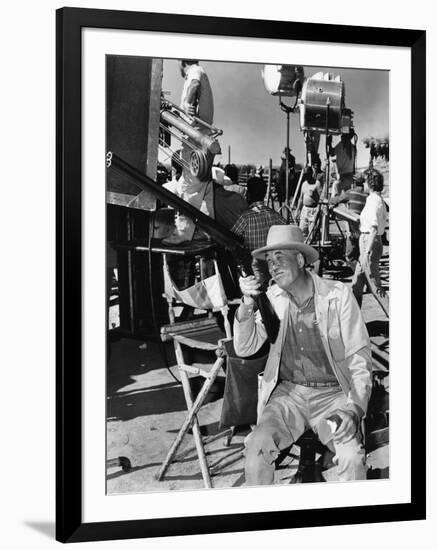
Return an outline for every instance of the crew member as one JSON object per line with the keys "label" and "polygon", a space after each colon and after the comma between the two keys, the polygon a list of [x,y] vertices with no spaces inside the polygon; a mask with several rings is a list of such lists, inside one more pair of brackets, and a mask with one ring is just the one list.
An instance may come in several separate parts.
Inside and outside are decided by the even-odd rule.
{"label": "crew member", "polygon": [[366,186],[370,194],[367,197],[365,206],[360,215],[360,234],[359,243],[360,259],[356,266],[355,272],[352,285],[353,292],[359,305],[361,306],[363,293],[366,282],[365,272],[368,271],[371,281],[375,283],[377,293],[383,298],[386,294],[381,282],[379,267],[379,262],[383,252],[382,235],[384,235],[387,218],[387,211],[385,203],[382,197],[382,193],[384,185],[384,177],[380,171],[373,169],[367,172],[366,181]]}
{"label": "crew member", "polygon": [[342,134],[340,141],[335,147],[332,147],[332,135],[327,136],[330,156],[335,156],[338,179],[333,185],[332,190],[332,196],[334,197],[338,195],[343,191],[349,190],[352,186],[353,176],[355,168],[356,150],[356,145],[351,141],[355,135],[354,131],[350,130],[349,134]]}
{"label": "crew member", "polygon": [[[278,213],[264,204],[264,200],[267,189],[267,184],[262,178],[255,176],[247,180],[246,197],[248,209],[240,215],[231,230],[237,235],[243,237],[245,247],[252,251],[265,245],[269,229],[273,225],[281,225],[286,224],[285,219]],[[259,281],[264,284],[270,279],[267,266],[264,260],[260,260],[253,258],[252,267]]]}
{"label": "crew member", "polygon": [[[199,132],[208,135],[209,129],[193,120],[189,116],[195,116],[212,126],[213,121],[214,107],[212,89],[207,75],[204,69],[197,60],[182,59],[180,63],[180,69],[184,82],[181,99],[181,107],[188,116],[188,123]],[[213,194],[213,188],[212,181],[200,181],[186,166],[190,166],[192,149],[184,143],[181,152],[183,164],[183,189],[182,198],[209,216],[214,217]],[[195,231],[195,223],[187,217],[183,216],[184,220],[175,230],[171,236],[163,240],[163,244],[176,245],[192,239]]]}
{"label": "crew member", "polygon": [[[314,430],[322,443],[326,445],[335,453],[336,479],[343,481],[366,479],[365,453],[362,443],[360,423],[366,412],[371,391],[371,354],[369,337],[359,308],[349,288],[340,282],[322,279],[306,270],[305,266],[318,260],[318,251],[305,243],[300,229],[292,225],[270,227],[266,246],[252,252],[255,258],[266,259],[274,284],[269,287],[267,294],[281,321],[277,340],[271,345],[259,392],[257,425],[246,440],[245,467],[246,485],[265,485],[273,483],[275,462],[281,451],[289,447],[309,428]],[[243,298],[234,320],[234,347],[238,356],[247,357],[257,352],[267,339],[266,330],[259,313],[255,312],[254,299],[259,293],[260,285],[254,276],[239,279]],[[332,433],[329,422],[332,416],[338,420],[337,429]]]}
{"label": "crew member", "polygon": [[308,236],[309,230],[314,220],[322,192],[323,186],[320,180],[314,178],[314,170],[309,166],[304,169],[303,181],[297,207],[297,214],[300,215],[300,221],[299,226],[305,238]]}
{"label": "crew member", "polygon": [[245,187],[239,184],[239,171],[238,167],[234,164],[227,164],[224,169],[225,174],[231,181],[231,183],[226,185],[226,190],[236,192],[240,194],[244,197],[245,195]]}
{"label": "crew member", "polygon": [[[366,203],[368,195],[364,190],[365,174],[359,173],[353,177],[354,184],[353,188],[339,195],[331,200],[331,204],[335,206],[341,203],[346,203],[347,209],[359,217]],[[359,258],[359,235],[360,237],[359,223],[348,221],[346,241],[345,258],[352,271],[355,271],[357,262]]]}
{"label": "crew member", "polygon": [[[283,151],[281,158],[281,165],[279,169],[278,184],[277,193],[278,191],[278,199],[282,205],[283,201],[288,204],[289,199],[293,196],[297,185],[296,178],[295,165],[296,167],[295,156],[291,152],[291,150],[286,147]],[[288,183],[289,181],[288,197],[286,197],[286,176],[287,172],[286,168],[287,164],[287,153],[288,155]]]}

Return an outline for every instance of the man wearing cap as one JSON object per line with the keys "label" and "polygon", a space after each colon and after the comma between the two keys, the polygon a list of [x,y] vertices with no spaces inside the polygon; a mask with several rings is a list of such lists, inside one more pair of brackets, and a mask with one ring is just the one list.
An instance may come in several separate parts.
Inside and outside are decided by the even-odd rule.
{"label": "man wearing cap", "polygon": [[[253,251],[254,258],[266,259],[273,282],[267,294],[281,322],[277,338],[271,345],[258,397],[257,424],[246,441],[245,473],[247,485],[265,485],[273,483],[275,464],[281,450],[289,448],[309,427],[316,432],[320,440],[334,452],[335,475],[329,478],[343,481],[366,479],[365,452],[362,444],[360,423],[366,412],[371,390],[371,357],[369,337],[359,307],[349,288],[337,281],[324,280],[304,268],[318,259],[318,252],[304,241],[302,233],[298,227],[291,225],[270,227],[266,246]],[[234,319],[234,347],[238,356],[247,357],[257,352],[267,339],[266,331],[260,316],[255,310],[254,297],[260,293],[260,286],[256,277],[239,278],[243,299]],[[331,431],[331,416],[337,420],[337,430]]]}

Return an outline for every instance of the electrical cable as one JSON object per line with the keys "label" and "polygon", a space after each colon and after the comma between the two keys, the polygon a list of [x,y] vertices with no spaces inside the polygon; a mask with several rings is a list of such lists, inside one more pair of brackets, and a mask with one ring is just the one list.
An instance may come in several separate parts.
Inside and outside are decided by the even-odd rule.
{"label": "electrical cable", "polygon": [[177,384],[182,385],[181,381],[174,375],[170,368],[166,352],[164,343],[161,339],[157,329],[158,325],[157,323],[155,306],[154,299],[153,283],[152,272],[152,254],[151,250],[152,240],[156,210],[153,210],[149,218],[148,247],[148,260],[149,290],[151,302],[151,308],[153,325],[155,328],[157,337],[160,344],[159,348],[164,362],[165,367],[171,376],[176,382]]}

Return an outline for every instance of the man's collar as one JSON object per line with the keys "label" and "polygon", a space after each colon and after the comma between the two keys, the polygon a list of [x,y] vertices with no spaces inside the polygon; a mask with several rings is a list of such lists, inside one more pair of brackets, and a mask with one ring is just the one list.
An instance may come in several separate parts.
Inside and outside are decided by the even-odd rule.
{"label": "man's collar", "polygon": [[315,294],[317,294],[318,299],[325,300],[329,300],[335,297],[335,287],[328,284],[325,280],[314,273],[310,271],[310,274],[313,279],[315,290]]}
{"label": "man's collar", "polygon": [[[302,290],[310,290],[310,293],[306,297],[303,303],[300,304],[293,293],[288,290],[287,293],[290,299],[299,307],[301,307],[308,302],[310,298],[314,297],[315,291],[315,285],[313,280],[308,271],[305,268],[303,271],[304,281],[302,281],[303,285]],[[307,293],[305,292],[304,296]]]}
{"label": "man's collar", "polygon": [[[330,300],[334,295],[334,288],[327,284],[324,279],[313,273],[314,272],[307,271],[313,280],[314,286],[314,295],[317,295],[317,299],[325,299]],[[280,288],[275,282],[270,284],[269,291],[274,297],[281,296],[289,296],[288,292]]]}

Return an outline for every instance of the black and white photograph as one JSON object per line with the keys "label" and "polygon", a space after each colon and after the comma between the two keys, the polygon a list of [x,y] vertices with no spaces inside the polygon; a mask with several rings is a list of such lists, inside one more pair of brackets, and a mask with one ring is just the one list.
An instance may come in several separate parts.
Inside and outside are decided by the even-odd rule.
{"label": "black and white photograph", "polygon": [[436,535],[435,446],[437,401],[432,395],[435,377],[435,243],[433,161],[435,147],[436,22],[431,3],[421,0],[406,6],[374,0],[363,2],[235,2],[114,0],[6,4],[2,34],[2,237],[2,548],[49,550],[62,543],[83,543],[84,547],[201,550],[288,548],[310,550],[332,544],[336,550],[409,549],[422,542],[427,549]]}
{"label": "black and white photograph", "polygon": [[390,192],[390,70],[336,66],[294,64],[294,59],[284,59],[284,65],[107,54],[105,66],[106,149],[106,495],[113,496],[139,493],[244,488],[319,483],[374,483],[390,478]]}

